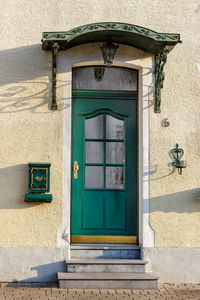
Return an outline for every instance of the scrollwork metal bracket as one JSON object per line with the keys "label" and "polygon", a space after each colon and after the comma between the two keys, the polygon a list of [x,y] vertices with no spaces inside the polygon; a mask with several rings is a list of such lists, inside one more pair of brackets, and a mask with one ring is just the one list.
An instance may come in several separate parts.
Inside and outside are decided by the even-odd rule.
{"label": "scrollwork metal bracket", "polygon": [[174,162],[172,162],[172,166],[173,166],[178,169],[178,174],[181,175],[182,175],[182,169],[185,168],[186,168],[186,161],[182,160],[181,159],[184,154],[184,151],[181,147],[180,149],[178,144],[176,144],[176,147],[171,150],[172,155],[174,159]]}
{"label": "scrollwork metal bracket", "polygon": [[56,81],[57,65],[57,54],[59,47],[58,43],[56,42],[55,41],[52,45],[52,97],[51,110],[57,110],[56,92]]}
{"label": "scrollwork metal bracket", "polygon": [[167,60],[167,54],[168,54],[170,49],[168,45],[163,48],[163,49],[163,50],[156,54],[155,59],[155,100],[154,111],[155,113],[159,113],[161,112],[160,108],[161,102],[161,88],[163,88],[163,84],[165,76],[165,74],[163,70],[164,68],[164,66]]}

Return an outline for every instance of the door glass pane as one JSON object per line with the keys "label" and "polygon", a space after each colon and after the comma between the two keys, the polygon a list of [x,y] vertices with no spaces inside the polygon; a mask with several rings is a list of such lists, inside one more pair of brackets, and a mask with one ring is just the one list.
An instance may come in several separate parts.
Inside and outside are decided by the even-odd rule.
{"label": "door glass pane", "polygon": [[103,142],[86,142],[85,145],[85,162],[88,163],[103,163],[103,153],[104,151],[103,146]]}
{"label": "door glass pane", "polygon": [[117,164],[123,164],[124,152],[124,143],[122,142],[107,142],[106,145],[106,163]]}
{"label": "door glass pane", "polygon": [[124,185],[124,176],[123,167],[106,167],[106,188],[112,188],[123,189]]}
{"label": "door glass pane", "polygon": [[103,139],[103,114],[102,114],[93,118],[87,119],[85,119],[85,137],[88,139]]}
{"label": "door glass pane", "polygon": [[81,67],[73,69],[73,77],[72,79],[73,89],[82,89],[105,90],[120,90],[137,91],[137,70],[129,69],[125,68],[115,67],[103,68],[104,72],[103,77],[99,81],[95,76],[95,67],[91,66],[92,67]]}
{"label": "door glass pane", "polygon": [[122,120],[120,120],[109,115],[106,115],[106,138],[109,139],[123,139],[124,137],[124,121]]}
{"label": "door glass pane", "polygon": [[85,166],[85,187],[88,188],[103,188],[104,184],[103,167],[99,166]]}

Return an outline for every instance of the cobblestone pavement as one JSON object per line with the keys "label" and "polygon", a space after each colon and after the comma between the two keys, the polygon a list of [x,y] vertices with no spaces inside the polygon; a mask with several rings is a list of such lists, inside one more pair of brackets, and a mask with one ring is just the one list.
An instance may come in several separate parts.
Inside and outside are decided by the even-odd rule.
{"label": "cobblestone pavement", "polygon": [[61,300],[82,299],[86,300],[92,299],[119,300],[123,299],[142,300],[153,300],[157,299],[166,300],[170,299],[177,300],[184,300],[188,299],[195,300],[200,300],[200,284],[160,284],[158,290],[134,290],[112,289],[60,289],[55,285],[48,285],[48,286],[32,284],[30,285],[14,287],[11,283],[11,285],[5,284],[0,284],[0,299],[13,300],[30,300],[32,299],[49,300],[57,299]]}

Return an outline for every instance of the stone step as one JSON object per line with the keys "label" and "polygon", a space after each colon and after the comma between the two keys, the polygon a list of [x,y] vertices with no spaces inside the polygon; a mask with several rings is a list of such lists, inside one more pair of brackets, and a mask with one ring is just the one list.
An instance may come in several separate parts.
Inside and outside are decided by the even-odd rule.
{"label": "stone step", "polygon": [[80,258],[78,259],[71,259],[67,261],[66,260],[67,268],[67,272],[70,273],[105,273],[138,273],[144,273],[145,271],[145,266],[148,262],[143,260],[137,259],[138,260],[120,259],[96,259]]}
{"label": "stone step", "polygon": [[91,244],[93,245],[87,244],[75,244],[70,246],[70,257],[73,258],[94,258],[115,259],[140,259],[140,247],[134,244]]}
{"label": "stone step", "polygon": [[58,276],[59,288],[76,288],[93,289],[97,288],[106,289],[117,289],[115,288],[122,289],[158,289],[158,278],[155,274],[151,273],[57,273]]}

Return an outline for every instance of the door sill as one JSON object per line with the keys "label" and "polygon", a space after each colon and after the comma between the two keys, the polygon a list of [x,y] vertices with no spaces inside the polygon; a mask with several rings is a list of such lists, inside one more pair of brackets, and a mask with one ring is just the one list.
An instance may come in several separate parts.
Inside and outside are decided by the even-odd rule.
{"label": "door sill", "polygon": [[89,250],[106,249],[125,249],[125,250],[130,249],[140,249],[140,247],[136,244],[127,244],[107,243],[109,244],[103,243],[90,243],[92,244],[86,243],[72,243],[71,245],[70,243],[70,248],[74,250],[79,250],[79,249],[83,250],[84,249]]}
{"label": "door sill", "polygon": [[72,235],[71,238],[71,242],[74,243],[95,243],[118,244],[137,244],[137,237],[135,236],[95,236],[89,235],[91,236],[81,235]]}

